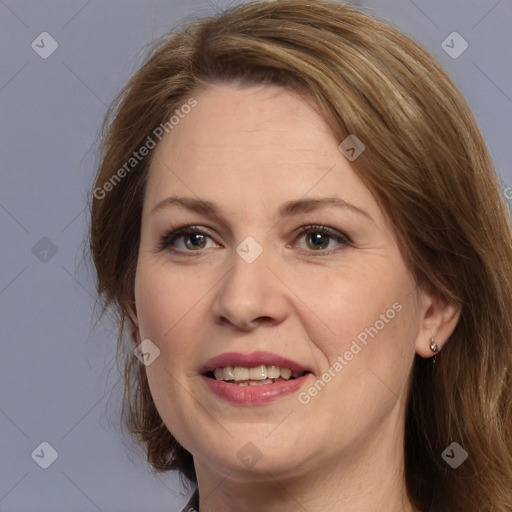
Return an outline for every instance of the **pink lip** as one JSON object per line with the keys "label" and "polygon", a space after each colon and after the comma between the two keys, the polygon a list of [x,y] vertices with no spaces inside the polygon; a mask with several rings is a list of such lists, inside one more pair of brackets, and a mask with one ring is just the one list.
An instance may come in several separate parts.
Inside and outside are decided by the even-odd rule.
{"label": "pink lip", "polygon": [[209,377],[203,376],[202,377],[212,393],[220,398],[235,404],[251,406],[263,405],[276,400],[297,390],[311,377],[311,374],[307,374],[299,378],[289,381],[276,382],[272,384],[252,386],[243,386],[213,379]]}
{"label": "pink lip", "polygon": [[200,374],[205,374],[219,367],[236,366],[248,367],[249,368],[264,364],[265,365],[275,365],[290,369],[293,373],[305,371],[310,371],[309,369],[296,362],[282,356],[273,353],[260,351],[247,354],[235,352],[225,353],[210,359],[199,369]]}
{"label": "pink lip", "polygon": [[310,373],[309,369],[296,362],[282,356],[268,352],[259,351],[248,354],[232,352],[219,355],[208,360],[199,370],[206,384],[215,395],[229,402],[242,405],[262,405],[274,401],[299,389],[311,375],[308,373],[294,380],[276,382],[272,384],[253,386],[243,386],[207,377],[205,374],[214,370],[219,367],[223,368],[227,366],[239,366],[251,368],[262,364],[269,365],[275,365],[290,369],[293,373],[306,371]]}

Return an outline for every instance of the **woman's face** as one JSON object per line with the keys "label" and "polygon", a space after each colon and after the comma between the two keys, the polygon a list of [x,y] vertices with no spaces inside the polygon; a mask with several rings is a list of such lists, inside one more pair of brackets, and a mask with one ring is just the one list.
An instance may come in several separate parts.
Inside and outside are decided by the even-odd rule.
{"label": "woman's face", "polygon": [[[357,176],[346,156],[338,149],[339,143],[315,108],[298,95],[273,86],[239,88],[229,84],[217,84],[194,94],[198,104],[175,125],[154,151],[145,194],[135,293],[140,340],[149,339],[161,352],[146,369],[152,395],[161,417],[177,440],[194,455],[196,468],[207,468],[243,479],[255,478],[255,474],[291,475],[314,470],[317,466],[352,460],[354,454],[387,446],[393,454],[402,447],[402,423],[409,373],[419,344],[429,345],[423,319],[429,297],[418,289],[400,253],[391,230],[371,193]],[[288,381],[290,373],[302,375],[307,374]]]}

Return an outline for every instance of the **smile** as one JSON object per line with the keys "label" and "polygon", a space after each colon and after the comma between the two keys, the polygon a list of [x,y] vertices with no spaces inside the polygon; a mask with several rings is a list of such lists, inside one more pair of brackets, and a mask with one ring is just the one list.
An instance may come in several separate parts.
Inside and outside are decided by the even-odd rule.
{"label": "smile", "polygon": [[232,403],[242,405],[262,405],[276,400],[298,390],[306,381],[312,372],[300,364],[284,357],[267,352],[254,352],[249,354],[237,353],[228,353],[212,358],[200,368],[200,373],[209,391],[219,398]]}
{"label": "smile", "polygon": [[262,364],[251,368],[239,366],[235,366],[217,367],[213,372],[209,372],[207,376],[230,383],[240,385],[264,385],[296,379],[304,375],[306,371],[292,373],[291,369],[274,365],[266,365]]}

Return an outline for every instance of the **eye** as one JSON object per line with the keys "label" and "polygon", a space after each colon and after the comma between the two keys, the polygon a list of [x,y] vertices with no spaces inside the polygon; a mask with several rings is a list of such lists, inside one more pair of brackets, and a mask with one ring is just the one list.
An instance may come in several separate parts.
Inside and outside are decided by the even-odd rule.
{"label": "eye", "polygon": [[[159,251],[168,250],[180,255],[193,256],[195,252],[199,255],[201,251],[210,247],[220,247],[215,243],[210,235],[198,226],[184,226],[173,230],[161,237],[158,247]],[[353,243],[347,236],[328,227],[319,225],[304,226],[299,232],[298,236],[292,246],[293,247],[305,248],[305,252],[309,253],[314,252],[322,256],[330,254],[338,250],[343,247],[349,246]]]}
{"label": "eye", "polygon": [[295,245],[302,245],[297,242],[302,239],[304,239],[304,244],[308,252],[317,252],[322,255],[330,254],[340,248],[337,246],[347,246],[351,245],[351,240],[345,235],[335,231],[325,226],[315,225],[306,226],[299,231],[299,236]]}
{"label": "eye", "polygon": [[[159,249],[162,250],[168,249],[177,252],[196,252],[212,246],[213,245],[208,245],[208,240],[212,238],[207,233],[195,226],[186,226],[174,230],[162,237],[159,244]],[[214,242],[213,246],[218,246]]]}

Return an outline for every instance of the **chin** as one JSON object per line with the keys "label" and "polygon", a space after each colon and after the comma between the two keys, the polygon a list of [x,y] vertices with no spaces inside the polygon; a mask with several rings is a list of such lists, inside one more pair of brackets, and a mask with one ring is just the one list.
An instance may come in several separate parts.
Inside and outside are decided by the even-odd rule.
{"label": "chin", "polygon": [[282,478],[295,475],[304,471],[305,458],[303,453],[297,453],[297,443],[288,441],[288,443],[275,446],[267,446],[255,436],[253,441],[249,441],[250,435],[246,435],[242,438],[234,437],[228,444],[213,451],[211,447],[199,457],[216,471],[222,474],[229,474],[231,479],[248,482],[257,479],[264,481],[268,480],[269,474],[277,478],[279,474]]}

